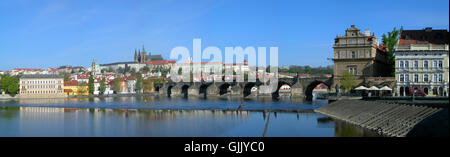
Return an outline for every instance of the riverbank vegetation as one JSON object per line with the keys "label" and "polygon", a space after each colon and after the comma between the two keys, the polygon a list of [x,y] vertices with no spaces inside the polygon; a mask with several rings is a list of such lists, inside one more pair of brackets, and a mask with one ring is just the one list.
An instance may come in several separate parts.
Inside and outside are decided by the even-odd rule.
{"label": "riverbank vegetation", "polygon": [[15,76],[4,75],[0,76],[0,93],[4,91],[9,94],[13,96],[16,94],[19,89],[19,79]]}

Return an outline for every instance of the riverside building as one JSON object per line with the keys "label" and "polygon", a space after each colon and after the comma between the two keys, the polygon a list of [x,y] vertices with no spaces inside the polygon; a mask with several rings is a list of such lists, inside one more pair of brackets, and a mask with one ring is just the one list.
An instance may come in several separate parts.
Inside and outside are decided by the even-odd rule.
{"label": "riverside building", "polygon": [[448,30],[433,30],[430,26],[422,30],[403,30],[400,37],[396,50],[396,68],[396,94],[399,96],[405,96],[413,93],[410,93],[411,89],[419,89],[429,96],[448,96],[449,80],[449,60],[448,56],[449,52],[448,45],[449,45]]}
{"label": "riverside building", "polygon": [[19,97],[22,98],[52,98],[65,97],[64,92],[64,90],[63,77],[59,76],[60,75],[46,74],[37,74],[35,75],[23,75],[19,80]]}
{"label": "riverside building", "polygon": [[386,48],[378,45],[378,41],[374,34],[370,34],[370,30],[366,30],[362,34],[360,30],[353,25],[352,26],[345,31],[345,35],[341,36],[336,36],[335,41],[333,46],[334,50],[334,55],[333,59],[334,65],[334,78],[332,87],[332,91],[340,89],[341,85],[340,80],[344,73],[349,72],[353,74],[358,84],[363,84],[369,81],[380,82],[376,80],[382,78],[382,80],[388,79],[390,66],[387,63],[387,57]]}

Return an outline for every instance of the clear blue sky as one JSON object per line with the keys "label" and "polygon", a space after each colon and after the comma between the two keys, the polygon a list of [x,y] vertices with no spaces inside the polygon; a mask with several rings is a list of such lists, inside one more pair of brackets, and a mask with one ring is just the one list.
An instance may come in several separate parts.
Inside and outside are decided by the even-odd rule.
{"label": "clear blue sky", "polygon": [[296,1],[269,1],[255,0],[251,1],[233,0],[218,1],[214,0],[197,0],[193,1],[177,0],[144,0],[140,1],[136,0],[125,1],[105,0],[92,1],[88,0],[1,0],[0,5],[0,70],[9,70],[13,68],[38,68],[57,67],[61,65],[89,66],[94,58],[100,63],[106,63],[122,61],[132,61],[134,53],[134,48],[140,48],[144,44],[147,50],[155,54],[162,54],[165,59],[169,57],[170,50],[177,46],[186,46],[192,51],[192,38],[201,38],[203,48],[207,46],[217,46],[223,50],[225,46],[279,46],[279,65],[298,65],[325,66],[333,63],[326,59],[332,57],[332,44],[336,35],[342,35],[347,27],[353,24],[362,30],[369,29],[378,37],[396,27],[402,26],[406,29],[421,29],[425,27],[432,27],[438,29],[449,29],[449,0],[432,0],[424,1],[414,0],[394,1],[388,0],[366,1]]}

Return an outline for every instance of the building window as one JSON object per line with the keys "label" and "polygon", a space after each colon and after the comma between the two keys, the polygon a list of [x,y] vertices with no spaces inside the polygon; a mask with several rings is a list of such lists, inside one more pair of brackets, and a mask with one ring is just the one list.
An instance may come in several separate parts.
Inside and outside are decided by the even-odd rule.
{"label": "building window", "polygon": [[426,41],[427,40],[427,36],[423,35],[421,37],[422,41]]}
{"label": "building window", "polygon": [[406,40],[410,40],[410,38],[411,38],[409,34],[408,33],[405,37]]}
{"label": "building window", "polygon": [[424,68],[426,68],[427,70],[428,66],[428,61],[424,61],[423,64],[424,64]]}
{"label": "building window", "polygon": [[364,44],[364,38],[360,38],[362,39],[359,39],[359,44]]}
{"label": "building window", "polygon": [[409,82],[409,74],[405,74],[405,82]]}
{"label": "building window", "polygon": [[399,67],[402,68],[404,67],[404,62],[403,61],[399,61]]}
{"label": "building window", "polygon": [[418,60],[414,61],[414,68],[418,68],[418,61],[416,61]]}
{"label": "building window", "polygon": [[414,74],[414,82],[418,82],[419,81],[419,77],[418,74]]}
{"label": "building window", "polygon": [[437,67],[437,61],[433,61],[433,66],[434,68]]}
{"label": "building window", "polygon": [[352,51],[352,58],[355,58],[356,56],[356,55],[355,51]]}
{"label": "building window", "polygon": [[429,82],[428,74],[424,74],[423,82],[424,81],[425,82]]}
{"label": "building window", "polygon": [[432,82],[437,82],[437,74],[433,74]]}
{"label": "building window", "polygon": [[336,58],[340,58],[340,51],[337,51],[336,54]]}
{"label": "building window", "polygon": [[364,54],[365,56],[364,51],[365,50],[359,50],[359,58],[365,58]]}
{"label": "building window", "polygon": [[342,51],[342,53],[341,56],[342,54],[341,58],[346,58],[346,51]]}
{"label": "building window", "polygon": [[402,74],[400,74],[400,80],[398,81],[403,82],[404,82],[404,75]]}
{"label": "building window", "polygon": [[443,75],[441,74],[439,74],[439,78],[438,82],[442,82],[443,80]]}
{"label": "building window", "polygon": [[405,67],[408,68],[409,68],[409,61],[405,61]]}
{"label": "building window", "polygon": [[443,63],[442,61],[439,61],[439,65],[438,63],[439,68],[442,68],[443,66],[442,62]]}
{"label": "building window", "polygon": [[357,72],[356,67],[350,67],[349,70],[349,72],[353,74],[353,75],[357,75]]}

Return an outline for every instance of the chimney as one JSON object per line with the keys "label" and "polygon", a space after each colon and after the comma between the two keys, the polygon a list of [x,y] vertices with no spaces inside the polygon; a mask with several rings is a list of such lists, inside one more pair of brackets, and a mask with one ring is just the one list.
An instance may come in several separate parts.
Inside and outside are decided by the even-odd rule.
{"label": "chimney", "polygon": [[365,29],[364,32],[365,37],[366,36],[370,36],[370,30],[369,29]]}

